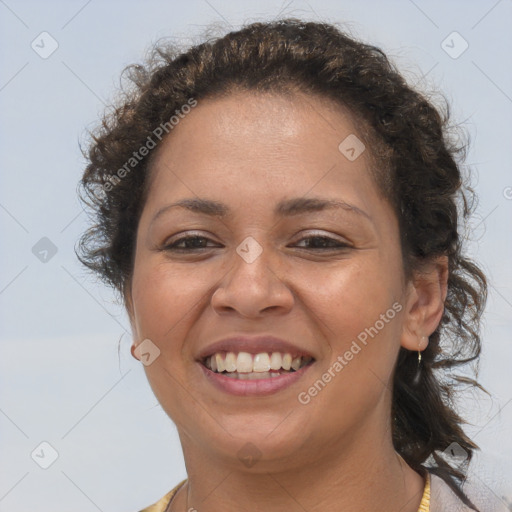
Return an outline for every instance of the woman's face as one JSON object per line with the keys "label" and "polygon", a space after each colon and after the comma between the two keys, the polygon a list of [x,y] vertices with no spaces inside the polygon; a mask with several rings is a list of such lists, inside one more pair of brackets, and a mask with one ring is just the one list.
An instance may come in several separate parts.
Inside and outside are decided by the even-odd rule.
{"label": "woman's face", "polygon": [[[368,152],[355,137],[359,129],[338,106],[314,96],[284,96],[243,92],[224,98],[201,101],[183,118],[159,148],[152,168],[149,192],[138,226],[135,262],[128,303],[134,337],[133,353],[143,360],[149,382],[162,407],[177,425],[185,450],[193,443],[205,456],[239,464],[251,451],[263,470],[267,464],[293,464],[331,454],[336,447],[353,446],[358,439],[380,444],[389,433],[391,379],[403,332],[406,289],[404,281],[397,219],[370,176]],[[258,380],[222,376],[205,367],[213,364],[203,356],[218,352],[222,362],[229,350],[228,363],[247,376],[248,369],[268,369],[267,352],[273,366],[286,367],[287,354],[311,356],[314,362],[298,371]],[[255,337],[272,336],[288,342],[289,346],[256,341]],[[246,336],[245,344],[236,339],[227,346],[209,348],[221,339]],[[170,205],[188,199],[190,207]],[[332,206],[318,206],[330,200]]]}

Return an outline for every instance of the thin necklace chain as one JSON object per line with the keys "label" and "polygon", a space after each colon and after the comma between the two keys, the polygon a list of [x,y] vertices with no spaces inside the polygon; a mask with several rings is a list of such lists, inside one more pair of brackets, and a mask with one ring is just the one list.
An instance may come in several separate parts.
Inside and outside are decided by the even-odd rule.
{"label": "thin necklace chain", "polygon": [[[427,470],[426,476],[425,485],[423,490],[421,502],[419,507],[418,512],[428,512],[430,509],[430,476]],[[178,488],[178,489],[172,497],[164,511],[165,512],[171,512],[171,506],[177,495],[185,485],[189,484],[186,480],[183,485]],[[186,505],[185,510],[188,511],[188,493],[187,491],[186,500]],[[398,454],[401,459],[402,457]]]}

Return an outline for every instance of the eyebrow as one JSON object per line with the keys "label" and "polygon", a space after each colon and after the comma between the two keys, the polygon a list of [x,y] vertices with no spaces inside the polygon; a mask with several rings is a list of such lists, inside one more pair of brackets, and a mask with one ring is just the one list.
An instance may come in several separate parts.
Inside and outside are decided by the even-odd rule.
{"label": "eyebrow", "polygon": [[[306,213],[326,210],[331,209],[341,209],[364,217],[373,222],[372,218],[363,210],[342,200],[337,199],[309,198],[300,197],[280,201],[276,206],[274,210],[274,216],[289,217]],[[196,213],[217,217],[225,217],[231,213],[230,207],[220,202],[206,199],[190,198],[185,198],[161,208],[154,216],[152,222],[171,209],[176,207],[183,208]]]}

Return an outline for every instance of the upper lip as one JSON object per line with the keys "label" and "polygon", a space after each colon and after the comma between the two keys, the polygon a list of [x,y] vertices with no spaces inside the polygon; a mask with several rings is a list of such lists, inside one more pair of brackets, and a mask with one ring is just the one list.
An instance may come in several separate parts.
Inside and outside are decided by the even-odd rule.
{"label": "upper lip", "polygon": [[261,335],[259,336],[235,336],[227,338],[214,342],[201,350],[198,356],[198,360],[203,360],[217,352],[246,352],[252,354],[256,354],[266,352],[272,352],[289,353],[294,357],[302,356],[314,358],[312,354],[305,349],[297,346],[288,341],[269,335]]}

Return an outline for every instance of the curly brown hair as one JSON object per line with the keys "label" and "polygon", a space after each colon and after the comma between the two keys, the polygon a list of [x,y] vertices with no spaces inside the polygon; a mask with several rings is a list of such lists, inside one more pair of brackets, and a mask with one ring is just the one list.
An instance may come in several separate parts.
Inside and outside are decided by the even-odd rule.
{"label": "curly brown hair", "polygon": [[[240,90],[286,94],[298,91],[330,98],[352,113],[363,127],[358,134],[365,141],[375,164],[370,170],[383,195],[393,207],[399,221],[404,273],[409,280],[427,262],[440,255],[448,256],[448,287],[443,317],[422,355],[422,367],[418,380],[416,354],[401,347],[394,374],[392,416],[393,440],[395,449],[413,469],[422,472],[425,468],[443,478],[466,504],[477,510],[461,489],[475,445],[462,430],[463,419],[455,412],[454,400],[459,387],[467,384],[481,388],[476,380],[452,374],[453,369],[472,362],[474,372],[481,348],[480,322],[487,296],[487,280],[477,264],[463,256],[459,223],[470,215],[475,194],[461,173],[467,147],[449,124],[449,104],[436,108],[424,95],[408,85],[397,69],[380,49],[357,40],[333,24],[284,19],[267,23],[258,22],[184,50],[170,43],[158,43],[144,65],[133,65],[126,68],[131,87],[120,96],[120,101],[92,135],[86,156],[88,163],[81,181],[81,198],[92,209],[94,224],[81,238],[77,251],[79,259],[119,292],[123,299],[132,274],[137,225],[145,200],[153,152],[132,162],[134,151],[148,145],[148,140],[158,145],[163,138],[155,137],[155,128],[164,125],[188,103]],[[469,455],[464,464],[453,468],[441,453],[452,443],[456,443]]]}

